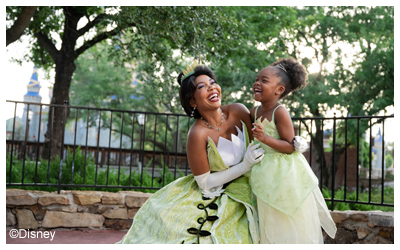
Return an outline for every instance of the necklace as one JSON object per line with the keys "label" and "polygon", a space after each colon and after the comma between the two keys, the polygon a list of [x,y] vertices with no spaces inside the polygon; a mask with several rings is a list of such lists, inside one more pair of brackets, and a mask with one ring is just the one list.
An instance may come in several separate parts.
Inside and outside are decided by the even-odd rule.
{"label": "necklace", "polygon": [[[212,129],[216,128],[222,124],[224,120],[224,113],[222,113],[221,120],[220,122],[215,125],[209,125],[209,123],[204,120],[202,116],[201,119],[203,120],[204,124],[208,126],[208,127]],[[219,131],[221,131],[221,128],[216,129]]]}

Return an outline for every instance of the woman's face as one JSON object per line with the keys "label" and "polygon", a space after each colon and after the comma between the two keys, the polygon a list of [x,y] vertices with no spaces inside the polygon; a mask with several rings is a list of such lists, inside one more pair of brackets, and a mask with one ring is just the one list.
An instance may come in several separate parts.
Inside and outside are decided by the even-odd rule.
{"label": "woman's face", "polygon": [[200,75],[195,79],[194,83],[196,89],[192,98],[191,103],[192,107],[196,107],[199,111],[203,111],[208,109],[217,108],[221,106],[221,89],[219,85],[215,81],[215,80],[206,75]]}

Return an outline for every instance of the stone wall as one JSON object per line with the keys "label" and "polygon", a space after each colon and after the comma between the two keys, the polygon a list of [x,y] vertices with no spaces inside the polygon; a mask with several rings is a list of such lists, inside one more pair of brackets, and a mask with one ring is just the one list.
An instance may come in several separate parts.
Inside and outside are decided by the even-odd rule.
{"label": "stone wall", "polygon": [[[6,189],[6,230],[14,229],[55,230],[65,230],[83,228],[128,230],[137,211],[152,194],[130,191],[122,191],[115,193],[96,191],[61,191],[60,195],[55,192],[32,191],[28,191],[16,189]],[[338,230],[335,239],[332,239],[324,233],[324,242],[327,244],[394,244],[394,212],[368,211],[332,211],[331,215],[337,226]]]}
{"label": "stone wall", "polygon": [[331,239],[324,231],[324,243],[327,244],[394,244],[394,212],[370,211],[352,211],[331,211],[332,217],[336,224],[338,230],[337,231],[335,239]]}
{"label": "stone wall", "polygon": [[132,220],[138,210],[152,194],[130,191],[121,191],[117,193],[90,191],[61,191],[60,195],[55,192],[32,191],[28,191],[16,189],[6,189],[6,222],[7,230],[14,229],[43,229],[70,228],[68,229],[81,228],[114,229],[119,230],[129,229],[132,223]]}

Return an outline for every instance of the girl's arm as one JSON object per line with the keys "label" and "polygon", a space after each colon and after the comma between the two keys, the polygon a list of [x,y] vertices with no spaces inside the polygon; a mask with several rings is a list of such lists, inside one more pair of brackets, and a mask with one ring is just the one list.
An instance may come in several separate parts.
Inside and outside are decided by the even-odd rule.
{"label": "girl's arm", "polygon": [[253,136],[259,141],[278,151],[282,153],[289,153],[287,154],[293,153],[294,149],[293,140],[294,142],[294,131],[292,121],[290,116],[288,112],[285,108],[278,108],[275,112],[274,118],[275,122],[280,138],[280,140],[274,138],[265,134],[264,132],[264,128],[260,125],[253,123],[254,126],[253,131]]}

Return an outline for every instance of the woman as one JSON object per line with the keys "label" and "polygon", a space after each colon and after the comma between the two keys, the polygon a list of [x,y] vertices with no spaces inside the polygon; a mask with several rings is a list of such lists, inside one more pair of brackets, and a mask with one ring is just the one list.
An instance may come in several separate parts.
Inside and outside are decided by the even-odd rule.
{"label": "woman", "polygon": [[243,104],[234,104],[221,106],[221,90],[212,71],[206,66],[199,66],[195,63],[192,67],[188,66],[178,77],[181,103],[186,113],[196,120],[188,132],[187,147],[187,157],[193,175],[180,178],[156,192],[142,207],[135,216],[133,223],[130,229],[119,243],[255,243],[259,243],[259,237],[256,212],[249,184],[248,173],[252,166],[262,159],[264,151],[249,143],[249,137],[248,132],[251,128],[251,120],[249,112]]}

